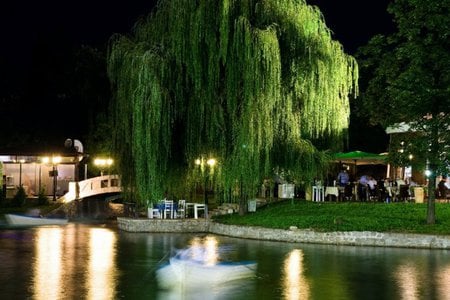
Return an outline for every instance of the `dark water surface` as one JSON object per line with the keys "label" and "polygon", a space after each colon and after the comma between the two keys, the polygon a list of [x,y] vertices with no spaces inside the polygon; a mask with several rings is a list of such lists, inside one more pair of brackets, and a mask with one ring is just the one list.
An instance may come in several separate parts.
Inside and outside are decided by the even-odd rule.
{"label": "dark water surface", "polygon": [[[174,234],[130,233],[117,230],[116,224],[71,224],[61,227],[52,226],[22,229],[0,228],[0,299],[37,299],[41,300],[68,299],[281,299],[450,299],[450,252],[442,250],[426,250],[283,243],[230,238],[222,236],[201,234]],[[218,286],[207,286],[193,290],[188,287],[175,290],[164,290],[159,287],[155,272],[157,268],[166,262],[175,249],[196,245],[205,245],[222,249],[228,261],[256,261],[258,265],[255,278]]]}

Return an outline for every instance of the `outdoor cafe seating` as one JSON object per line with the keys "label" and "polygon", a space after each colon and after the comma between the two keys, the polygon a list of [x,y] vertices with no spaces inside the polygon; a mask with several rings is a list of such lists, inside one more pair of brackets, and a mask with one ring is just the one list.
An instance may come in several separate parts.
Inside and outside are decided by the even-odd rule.
{"label": "outdoor cafe seating", "polygon": [[355,198],[353,185],[349,183],[346,187],[336,186],[326,186],[316,185],[312,187],[312,199],[314,202],[333,201],[349,201]]}
{"label": "outdoor cafe seating", "polygon": [[171,219],[180,218],[184,218],[192,216],[196,219],[199,217],[199,213],[202,212],[205,217],[207,217],[208,209],[206,204],[200,203],[189,203],[182,199],[177,201],[164,199],[155,204],[153,204],[151,208],[148,209],[148,218]]}

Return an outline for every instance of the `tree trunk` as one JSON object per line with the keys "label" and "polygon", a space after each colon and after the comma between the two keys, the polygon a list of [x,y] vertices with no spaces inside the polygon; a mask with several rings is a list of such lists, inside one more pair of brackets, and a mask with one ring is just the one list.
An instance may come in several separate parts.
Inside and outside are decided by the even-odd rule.
{"label": "tree trunk", "polygon": [[240,185],[240,193],[239,210],[239,214],[240,216],[244,216],[245,215],[247,211],[246,202],[246,195],[243,190],[243,187],[242,180],[241,178]]}
{"label": "tree trunk", "polygon": [[435,185],[436,179],[435,168],[431,168],[431,175],[429,176],[428,187],[428,192],[427,211],[427,224],[435,224]]}

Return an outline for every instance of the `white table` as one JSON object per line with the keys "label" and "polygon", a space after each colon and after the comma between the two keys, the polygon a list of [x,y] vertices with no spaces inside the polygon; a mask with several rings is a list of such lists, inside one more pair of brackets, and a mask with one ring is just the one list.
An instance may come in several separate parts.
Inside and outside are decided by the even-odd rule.
{"label": "white table", "polygon": [[147,211],[148,217],[149,219],[158,218],[162,218],[162,215],[159,209],[157,208],[150,207],[147,209],[148,213]]}
{"label": "white table", "polygon": [[197,219],[198,219],[198,212],[199,210],[203,210],[205,215],[205,218],[207,218],[207,206],[208,205],[204,204],[195,203],[194,206],[194,218]]}
{"label": "white table", "polygon": [[336,196],[336,200],[338,199],[339,195],[339,191],[338,187],[332,186],[327,186],[325,189],[325,199],[328,195],[332,195]]}

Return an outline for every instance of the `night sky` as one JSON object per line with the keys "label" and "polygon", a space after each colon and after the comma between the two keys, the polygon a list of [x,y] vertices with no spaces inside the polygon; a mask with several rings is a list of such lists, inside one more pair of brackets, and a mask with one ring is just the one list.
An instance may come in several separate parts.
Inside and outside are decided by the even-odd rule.
{"label": "night sky", "polygon": [[75,45],[86,44],[98,47],[103,47],[113,33],[127,33],[139,17],[148,14],[154,6],[155,1],[124,1],[119,4],[113,1],[97,0],[88,1],[84,0],[52,1],[46,0],[40,1],[28,0],[22,1],[3,1],[0,5],[0,30],[2,38],[2,46],[0,47],[1,59],[20,67],[28,63],[35,45],[40,40],[56,36],[64,35],[65,39]]}
{"label": "night sky", "polygon": [[[127,34],[135,22],[139,17],[147,15],[155,5],[156,1],[124,1],[120,3],[116,1],[94,0],[38,1],[27,0],[23,1],[3,1],[0,5],[0,32],[2,39],[0,50],[0,97],[7,97],[12,94],[21,94],[30,84],[31,76],[39,77],[40,69],[36,68],[36,58],[46,56],[46,63],[50,65],[54,56],[56,70],[58,66],[58,56],[64,57],[62,51],[79,47],[83,45],[88,45],[103,51],[109,38],[115,33]],[[334,39],[340,41],[347,53],[353,54],[359,46],[364,45],[374,34],[390,32],[393,27],[390,16],[386,11],[388,0],[308,0],[309,4],[317,5],[324,15],[326,23],[333,33]],[[65,112],[60,112],[55,108],[59,115],[67,114],[62,118],[56,118],[57,122],[61,123],[55,133],[58,139],[65,139],[64,135],[81,135],[76,126],[77,120],[76,115],[69,115]],[[15,113],[10,109],[7,113],[0,108],[0,117],[10,117]],[[29,128],[22,128],[24,132],[38,130],[33,124],[25,123]],[[64,119],[69,120],[67,128],[62,128]],[[55,127],[42,125],[42,131]],[[0,143],[4,143],[5,137],[0,135]],[[22,126],[20,122],[10,121],[17,126]],[[44,123],[54,119],[46,116]],[[18,106],[27,104],[22,102]],[[18,113],[18,117],[25,115]]]}

